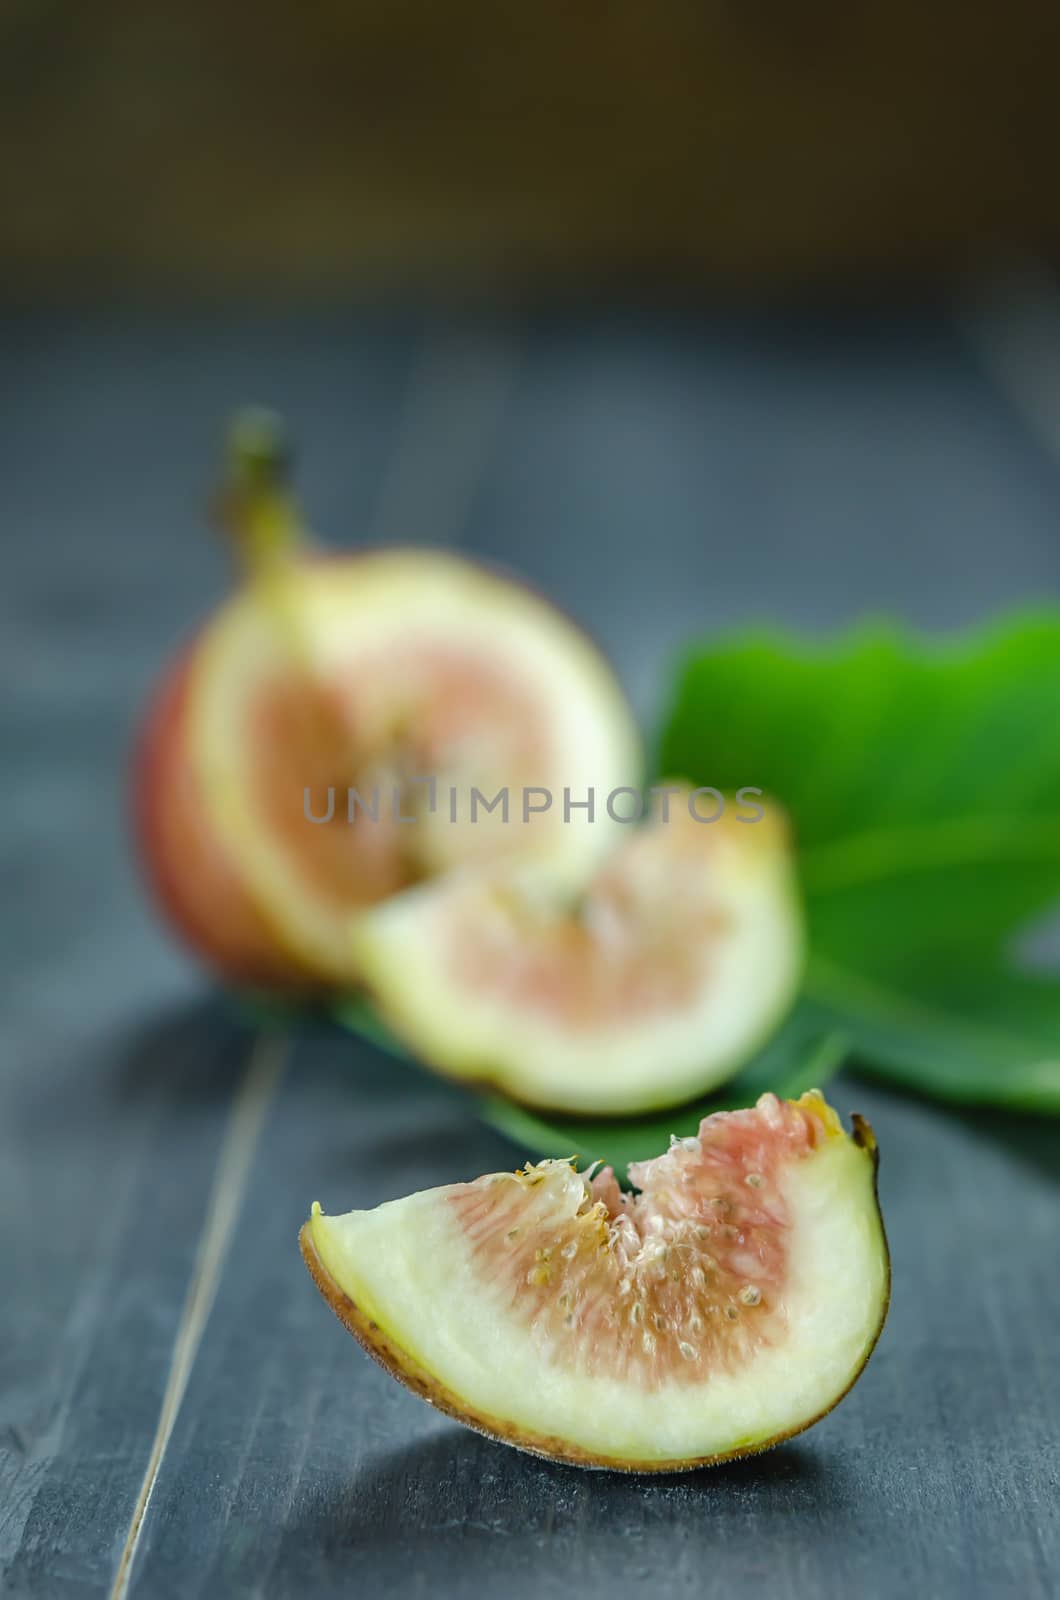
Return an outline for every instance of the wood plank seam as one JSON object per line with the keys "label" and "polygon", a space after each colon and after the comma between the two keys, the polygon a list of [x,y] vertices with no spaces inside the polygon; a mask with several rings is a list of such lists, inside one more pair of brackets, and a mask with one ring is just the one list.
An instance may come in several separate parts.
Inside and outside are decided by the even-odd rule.
{"label": "wood plank seam", "polygon": [[1060,464],[1060,287],[1050,268],[1035,258],[1020,261],[999,280],[976,281],[959,298],[955,314],[960,334],[990,382],[1037,443],[1056,464]]}
{"label": "wood plank seam", "polygon": [[285,1035],[261,1034],[254,1041],[245,1075],[234,1099],[228,1125],[218,1160],[195,1262],[175,1336],[170,1366],[149,1458],[126,1535],[109,1599],[123,1600],[129,1589],[135,1558],[158,1477],[213,1304],[248,1179],[251,1162],[286,1060],[289,1041]]}

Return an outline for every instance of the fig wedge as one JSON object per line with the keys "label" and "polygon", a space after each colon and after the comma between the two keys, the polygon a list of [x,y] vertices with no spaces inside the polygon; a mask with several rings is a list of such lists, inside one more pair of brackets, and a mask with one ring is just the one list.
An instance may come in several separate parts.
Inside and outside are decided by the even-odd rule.
{"label": "fig wedge", "polygon": [[389,1029],[425,1061],[452,1077],[491,1085],[524,1104],[578,1113],[627,1114],[675,1105],[704,1093],[731,1076],[768,1035],[794,998],[803,964],[802,917],[785,817],[774,805],[757,805],[758,820],[743,821],[739,807],[729,805],[714,823],[698,822],[687,792],[674,789],[667,812],[625,836],[575,894],[560,876],[521,869],[459,874],[395,897],[358,918],[352,937],[355,963]]}
{"label": "fig wedge", "polygon": [[316,1203],[300,1237],[311,1276],[341,1321],[379,1363],[421,1397],[479,1431],[535,1454],[580,1465],[646,1472],[682,1470],[760,1451],[807,1428],[835,1406],[859,1376],[881,1332],[889,1297],[889,1259],[876,1193],[877,1151],[871,1128],[857,1116],[850,1136],[816,1090],[791,1103],[766,1094],[752,1110],[715,1114],[658,1158],[631,1169],[638,1193],[623,1195],[609,1170],[580,1174],[569,1161],[552,1161],[424,1192],[372,1209],[329,1218]]}

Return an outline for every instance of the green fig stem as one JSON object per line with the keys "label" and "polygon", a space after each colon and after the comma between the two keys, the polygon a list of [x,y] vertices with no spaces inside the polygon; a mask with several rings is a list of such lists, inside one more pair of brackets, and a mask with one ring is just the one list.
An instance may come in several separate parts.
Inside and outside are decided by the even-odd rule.
{"label": "green fig stem", "polygon": [[230,426],[226,450],[225,475],[219,498],[219,517],[244,570],[253,580],[286,564],[295,556],[305,537],[301,517],[290,489],[291,449],[282,421],[277,414],[258,408],[249,408],[236,414]]}
{"label": "green fig stem", "polygon": [[295,567],[310,541],[291,489],[291,447],[281,417],[263,408],[248,408],[235,414],[228,433],[224,477],[217,503],[219,521],[236,554],[238,564],[250,585],[256,588],[275,618],[278,640],[289,659],[310,676],[314,671],[312,645],[292,581]]}

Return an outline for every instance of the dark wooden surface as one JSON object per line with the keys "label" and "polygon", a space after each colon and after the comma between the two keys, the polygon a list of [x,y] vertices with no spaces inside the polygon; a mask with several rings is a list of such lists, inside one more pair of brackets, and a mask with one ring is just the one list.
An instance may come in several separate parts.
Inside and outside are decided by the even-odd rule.
{"label": "dark wooden surface", "polygon": [[303,442],[303,488],[314,521],[340,539],[409,537],[453,543],[520,568],[594,628],[619,661],[641,711],[652,713],[672,648],[699,628],[772,614],[814,628],[882,608],[927,625],[961,624],[1006,603],[1060,595],[1060,482],[1038,366],[1057,350],[1046,303],[1030,316],[920,314],[716,321],[618,312],[430,323],[410,314],[14,316],[0,319],[3,783],[0,787],[0,980],[0,1588],[49,1600],[123,1592],[150,1599],[263,1595],[609,1596],[1047,1596],[1057,1592],[1060,1296],[1056,1127],[993,1116],[962,1116],[841,1078],[834,1099],[876,1123],[895,1276],[892,1315],[867,1375],[845,1403],[812,1433],[760,1460],[678,1479],[640,1480],[585,1474],[515,1455],[435,1415],[369,1364],[317,1298],[294,1241],[312,1198],[337,1211],[509,1164],[520,1154],[480,1125],[461,1094],[330,1030],[259,1040],[153,924],[128,857],[123,818],[123,764],[138,705],[167,650],[222,589],[222,565],[197,518],[221,418],[246,397],[282,405]]}

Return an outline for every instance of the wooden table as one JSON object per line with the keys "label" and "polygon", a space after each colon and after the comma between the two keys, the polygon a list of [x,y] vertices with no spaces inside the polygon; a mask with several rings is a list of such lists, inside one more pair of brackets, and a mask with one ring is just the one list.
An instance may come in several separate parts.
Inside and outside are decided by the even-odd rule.
{"label": "wooden table", "polygon": [[1058,371],[1050,302],[1025,307],[722,319],[593,310],[442,320],[398,312],[11,314],[2,319],[3,774],[0,796],[4,992],[0,1035],[0,1570],[7,1593],[52,1600],[127,1592],[147,1600],[240,1596],[606,1596],[1044,1596],[1056,1593],[1060,1295],[1056,1125],[947,1111],[841,1077],[833,1098],[875,1122],[895,1274],[891,1318],[865,1379],[814,1432],[762,1459],[678,1479],[632,1480],[550,1466],[484,1441],[424,1407],[364,1358],[320,1302],[297,1255],[296,1232],[314,1197],[338,1211],[508,1165],[521,1154],[479,1123],[463,1095],[328,1028],[260,1038],[157,929],[130,862],[123,814],[125,758],[138,707],[165,654],[222,589],[222,563],[198,519],[221,419],[235,403],[256,397],[284,408],[303,444],[301,484],[313,521],[336,537],[446,542],[518,567],[594,628],[616,657],[645,716],[659,707],[672,650],[695,631],[758,616],[828,627],[871,607],[927,625],[961,624],[1009,603],[1060,596],[1060,481],[1042,372]]}

